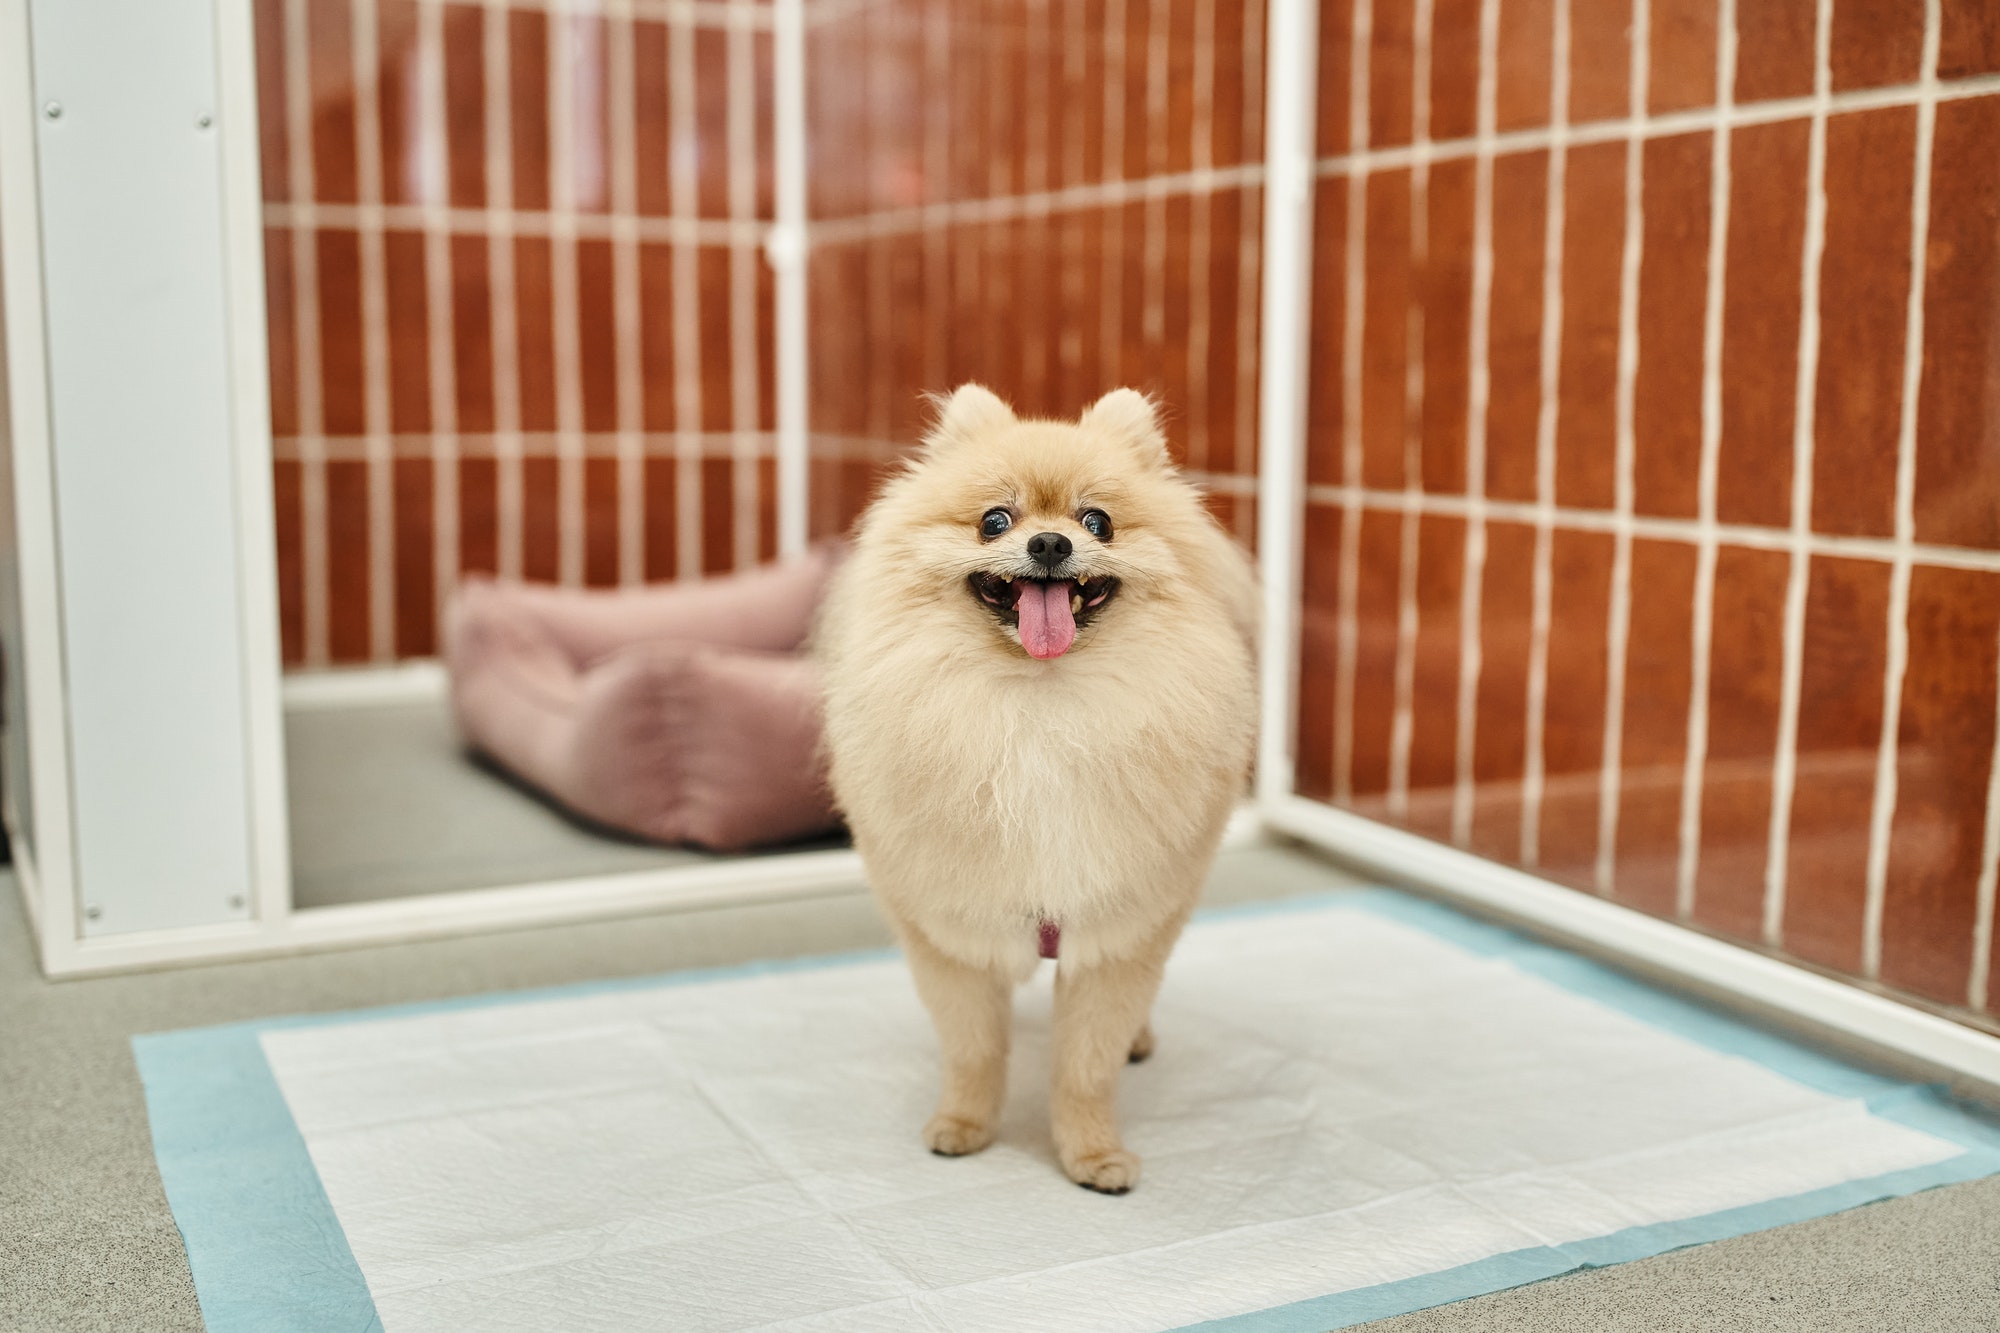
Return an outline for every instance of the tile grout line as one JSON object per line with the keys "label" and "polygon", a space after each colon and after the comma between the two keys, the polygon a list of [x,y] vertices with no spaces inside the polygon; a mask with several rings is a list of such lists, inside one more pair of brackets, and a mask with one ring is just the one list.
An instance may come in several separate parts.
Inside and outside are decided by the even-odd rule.
{"label": "tile grout line", "polygon": [[[364,432],[368,444],[366,461],[368,657],[377,663],[393,660],[395,653],[396,605],[393,465],[387,442],[392,427],[389,376],[389,324],[384,230],[365,226],[357,231],[360,270]],[[350,0],[358,202],[365,204],[379,203],[384,195],[380,111],[381,54],[375,0]]]}
{"label": "tile grout line", "polygon": [[[671,288],[676,448],[675,475],[675,579],[686,582],[700,576],[703,552],[701,455],[692,443],[704,428],[698,247],[677,243],[672,250]],[[671,215],[686,225],[699,216],[697,163],[695,157],[696,122],[694,28],[686,19],[677,19],[669,25],[666,59],[669,105],[668,166]]]}
{"label": "tile grout line", "polygon": [[1399,529],[1398,601],[1387,799],[1387,812],[1392,820],[1404,820],[1408,811],[1409,775],[1414,738],[1416,642],[1419,628],[1418,582],[1421,544],[1422,451],[1426,389],[1425,334],[1429,273],[1428,221],[1430,73],[1435,0],[1416,0],[1412,31],[1411,126],[1408,231],[1408,292],[1404,311],[1403,487],[1406,503]]}
{"label": "tile grout line", "polygon": [[[1583,122],[1564,127],[1564,136],[1571,145],[1615,142],[1635,137],[1646,139],[1810,118],[1818,102],[1813,96],[1731,104],[1727,109],[1712,107]],[[1928,93],[1920,83],[1830,92],[1826,101],[1827,114],[1917,105],[1923,100],[1946,101],[2000,94],[2000,74],[1982,74],[1937,82]],[[1380,149],[1365,149],[1319,159],[1314,166],[1318,175],[1340,175],[1356,169],[1386,170],[1409,166],[1413,160],[1412,146],[1393,146]],[[1552,146],[1556,130],[1552,126],[1496,133],[1491,150],[1497,155],[1538,151]],[[1482,148],[1476,136],[1432,142],[1428,151],[1432,162],[1476,155]]]}
{"label": "tile grout line", "polygon": [[[1639,354],[1637,314],[1643,241],[1644,140],[1635,132],[1626,139],[1623,235],[1620,278],[1618,355],[1615,396],[1616,434],[1614,552],[1606,636],[1606,701],[1602,748],[1598,839],[1593,879],[1597,893],[1608,898],[1613,892],[1622,774],[1622,739],[1626,661],[1629,641],[1636,441],[1635,398]],[[1644,118],[1649,90],[1649,0],[1634,0],[1630,31],[1629,96],[1632,126]]]}
{"label": "tile grout line", "polygon": [[[615,226],[611,243],[615,356],[615,420],[619,438],[616,464],[617,534],[617,582],[624,587],[644,583],[646,500],[644,485],[643,317],[639,276],[639,241],[634,228]],[[631,0],[627,0],[605,15],[609,108],[610,208],[615,217],[637,214],[636,44]]]}
{"label": "tile grout line", "polygon": [[1535,538],[1526,710],[1520,847],[1522,864],[1531,870],[1539,864],[1541,811],[1545,782],[1545,734],[1549,642],[1552,630],[1556,434],[1559,418],[1563,311],[1563,260],[1566,236],[1567,127],[1569,106],[1570,0],[1554,0],[1551,39],[1551,139],[1544,196],[1544,238],[1538,374],[1540,391],[1536,432],[1536,499],[1533,515]]}
{"label": "tile grout line", "polygon": [[[1343,504],[1337,590],[1335,692],[1333,728],[1333,777],[1335,802],[1349,805],[1353,799],[1354,696],[1358,663],[1358,610],[1361,507],[1358,497],[1363,483],[1362,418],[1361,404],[1366,278],[1366,194],[1370,176],[1365,167],[1347,176],[1342,368],[1342,483],[1352,496]],[[1368,93],[1372,36],[1372,0],[1353,0],[1350,39],[1349,104],[1349,139],[1356,153],[1365,148],[1370,134]]]}
{"label": "tile grout line", "polygon": [[[1582,533],[1612,533],[1624,525],[1639,539],[1695,544],[1704,539],[1700,520],[1636,515],[1621,519],[1614,511],[1549,506],[1550,523],[1559,530]],[[1894,539],[1811,533],[1806,537],[1802,548],[1813,555],[1891,563],[1899,556]],[[1908,549],[1913,566],[2000,572],[2000,549],[1912,543]],[[1409,499],[1403,490],[1318,484],[1308,487],[1308,503],[1332,505],[1356,504],[1369,511],[1400,512]],[[1712,529],[1718,545],[1756,550],[1791,551],[1795,539],[1789,530],[1717,522]],[[1510,501],[1488,498],[1481,503],[1488,520],[1526,524],[1539,522],[1543,506],[1533,501]],[[1426,492],[1418,498],[1420,513],[1464,517],[1471,512],[1470,502],[1464,496]]]}
{"label": "tile grout line", "polygon": [[614,207],[608,211],[490,209],[476,206],[316,203],[304,201],[267,201],[261,208],[266,225],[348,228],[375,227],[395,230],[420,228],[434,216],[450,231],[479,231],[489,226],[493,213],[505,213],[515,235],[547,237],[562,231],[580,238],[615,240],[625,236],[637,241],[705,245],[750,245],[763,239],[766,228],[762,222],[739,223],[723,219],[682,219],[637,213],[636,207]]}
{"label": "tile grout line", "polygon": [[1973,954],[1968,974],[1967,1007],[1980,1012],[1989,1012],[1990,970],[1996,906],[1996,881],[2000,881],[2000,671],[1996,671],[1995,690],[1996,703],[1993,754],[1989,764],[1989,775],[1979,873],[1976,888],[1973,945]]}
{"label": "tile grout line", "polygon": [[[1204,471],[1208,468],[1211,400],[1207,384],[1213,312],[1211,282],[1214,198],[1190,199],[1188,331],[1186,352],[1187,416],[1187,457],[1190,468]],[[1189,159],[1193,172],[1213,170],[1213,100],[1216,66],[1215,33],[1217,0],[1195,0],[1194,25],[1195,61]]]}
{"label": "tile grout line", "polygon": [[[327,451],[344,458],[365,458],[366,439],[355,436],[312,436],[274,436],[275,456],[295,459],[311,449]],[[588,456],[616,458],[624,432],[615,430],[581,431],[576,436]],[[391,434],[388,438],[396,456],[428,458],[431,435],[422,431]],[[693,439],[707,457],[729,458],[737,431],[695,432]],[[493,457],[499,437],[493,432],[458,432],[461,451],[468,457]],[[648,454],[671,457],[679,432],[669,430],[638,432],[639,441]],[[538,451],[554,451],[559,432],[551,430],[516,433],[512,441]],[[763,451],[776,436],[775,431],[752,432]]]}
{"label": "tile grout line", "polygon": [[[739,444],[732,466],[733,568],[747,571],[758,563],[761,479],[758,474],[752,433],[765,427],[761,417],[761,351],[758,335],[758,265],[763,262],[761,250],[747,245],[729,249],[732,408],[731,419]],[[733,24],[726,33],[728,169],[729,212],[732,222],[756,222],[758,154],[754,32],[745,23]],[[755,0],[731,0],[746,9],[755,7]]]}
{"label": "tile grout line", "polygon": [[[741,26],[768,29],[774,25],[764,6],[755,6],[748,14],[737,8],[732,0],[626,0],[620,7],[634,16],[700,27],[729,28]],[[595,16],[605,12],[604,0],[415,0],[421,6],[467,3],[488,13],[514,11],[542,13],[553,19],[565,15]],[[875,0],[859,0],[855,8],[866,6]],[[831,3],[812,7],[832,9]]]}
{"label": "tile grout line", "polygon": [[[826,247],[938,228],[983,225],[1029,215],[1097,210],[1159,198],[1220,193],[1262,184],[1262,162],[1245,162],[1231,167],[1218,167],[1137,178],[1120,177],[1047,190],[1038,194],[992,194],[963,200],[907,206],[815,221],[813,247]],[[1246,39],[1259,28],[1260,12],[1246,15]],[[1246,83],[1257,73],[1246,68]]]}
{"label": "tile grout line", "polygon": [[511,40],[506,11],[486,11],[483,50],[487,142],[486,183],[494,431],[497,445],[495,457],[496,566],[499,576],[519,578],[522,567],[522,493],[521,408],[517,294],[512,208],[515,201],[511,112]]}
{"label": "tile grout line", "polygon": [[550,306],[557,426],[557,581],[564,587],[579,587],[584,583],[585,534],[584,462],[576,440],[583,427],[579,332],[578,249],[576,233],[561,220],[572,218],[583,201],[578,178],[588,159],[579,141],[584,122],[578,103],[583,91],[576,74],[583,61],[577,14],[551,13],[545,43],[549,153],[547,168],[551,212],[557,220],[549,238]]}
{"label": "tile grout line", "polygon": [[1783,627],[1779,732],[1775,753],[1761,935],[1767,946],[1781,947],[1787,887],[1790,814],[1796,783],[1798,719],[1801,706],[1806,599],[1808,590],[1819,335],[1819,283],[1826,224],[1825,160],[1830,83],[1830,37],[1833,0],[1817,0],[1815,26],[1814,112],[1810,124],[1805,232],[1802,250],[1801,312],[1795,388],[1793,469],[1788,578]]}
{"label": "tile grout line", "polygon": [[1711,140],[1709,229],[1703,323],[1698,514],[1697,570],[1693,598],[1690,686],[1679,821],[1675,913],[1680,920],[1691,919],[1695,906],[1701,846],[1701,824],[1709,732],[1709,698],[1714,620],[1714,598],[1718,551],[1715,536],[1718,506],[1723,324],[1730,211],[1732,131],[1727,126],[1727,111],[1733,101],[1738,39],[1736,0],[1719,0],[1717,44],[1716,92],[1721,118]]}
{"label": "tile grout line", "polygon": [[1897,553],[1892,563],[1886,631],[1887,646],[1882,715],[1870,825],[1863,927],[1862,972],[1872,981],[1880,978],[1890,847],[1898,795],[1898,757],[1902,695],[1909,657],[1908,614],[1912,572],[1911,549],[1915,541],[1914,498],[1917,424],[1923,362],[1931,179],[1936,113],[1935,89],[1941,36],[1941,0],[1926,0],[1921,89],[1918,105],[1913,168],[1909,286],[1907,291],[1895,490],[1895,538]]}
{"label": "tile grout line", "polygon": [[454,290],[452,239],[447,219],[450,198],[452,146],[447,119],[442,5],[427,5],[418,9],[421,106],[425,160],[429,169],[424,182],[423,219],[427,347],[430,391],[432,495],[433,628],[440,654],[445,648],[445,612],[457,580],[459,561],[459,461]]}
{"label": "tile grout line", "polygon": [[[325,458],[322,451],[306,450],[300,456],[300,504],[302,656],[307,667],[323,666],[330,660],[329,569]],[[323,436],[325,428],[316,231],[294,224],[288,232],[292,255],[298,415],[301,431],[311,437]],[[285,0],[286,124],[290,194],[312,199],[317,191],[313,144],[311,68],[306,0]]]}
{"label": "tile grout line", "polygon": [[[1257,423],[1261,345],[1261,249],[1263,194],[1245,189],[1240,196],[1243,202],[1239,224],[1239,272],[1235,363],[1237,416],[1231,455],[1235,472],[1254,475],[1257,470]],[[1241,157],[1258,163],[1255,179],[1261,181],[1263,142],[1265,7],[1252,4],[1245,6],[1243,45],[1243,104]],[[1239,502],[1234,507],[1235,532],[1248,543],[1254,518],[1251,505]]]}
{"label": "tile grout line", "polygon": [[[1483,149],[1475,158],[1473,261],[1470,312],[1468,394],[1466,430],[1466,484],[1470,508],[1465,527],[1461,588],[1455,770],[1451,824],[1452,843],[1462,847],[1470,844],[1473,824],[1479,686],[1483,665],[1482,609],[1487,543],[1484,506],[1487,471],[1487,415],[1490,398],[1489,342],[1493,269],[1493,153]],[[1489,144],[1496,129],[1499,0],[1482,0],[1479,24],[1479,70],[1477,94],[1477,129],[1481,144]]]}

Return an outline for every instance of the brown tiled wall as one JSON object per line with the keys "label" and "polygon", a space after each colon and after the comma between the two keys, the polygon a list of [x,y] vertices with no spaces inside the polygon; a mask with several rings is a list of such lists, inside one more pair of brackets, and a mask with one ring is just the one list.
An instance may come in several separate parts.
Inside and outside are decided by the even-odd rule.
{"label": "brown tiled wall", "polygon": [[284,661],[309,666],[432,654],[441,601],[462,572],[494,571],[574,584],[608,584],[730,569],[772,554],[772,280],[758,248],[772,209],[771,10],[756,0],[582,6],[527,0],[498,4],[403,0],[256,0],[256,25]]}
{"label": "brown tiled wall", "polygon": [[865,505],[882,465],[918,438],[926,419],[922,396],[976,378],[1029,414],[1070,415],[1110,388],[1129,383],[1159,395],[1175,456],[1209,485],[1217,515],[1247,537],[1252,520],[1262,137],[1262,5],[1200,0],[876,0],[833,10],[810,28],[808,70],[811,206],[812,524],[815,535],[841,530]]}
{"label": "brown tiled wall", "polygon": [[2000,990],[1989,964],[2000,826],[1995,714],[2000,685],[2000,281],[2000,29],[1986,0],[1953,0],[1895,5],[1737,4],[1733,46],[1716,0],[1653,0],[1636,32],[1627,6],[1566,0],[1435,0],[1426,32],[1415,4],[1373,0],[1367,49],[1352,51],[1350,4],[1323,4],[1298,764],[1298,789],[1669,918],[1884,985],[1988,1024]]}

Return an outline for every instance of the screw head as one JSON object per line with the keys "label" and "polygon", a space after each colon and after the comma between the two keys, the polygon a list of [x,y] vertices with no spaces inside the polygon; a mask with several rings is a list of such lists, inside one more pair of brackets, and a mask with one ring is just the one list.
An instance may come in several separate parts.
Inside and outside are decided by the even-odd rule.
{"label": "screw head", "polygon": [[94,921],[99,919],[102,914],[102,908],[96,905],[88,905],[85,909],[85,915],[87,919]]}
{"label": "screw head", "polygon": [[241,910],[245,905],[245,898],[241,895],[231,895],[228,899],[228,906],[233,910]]}
{"label": "screw head", "polygon": [[62,113],[62,108],[59,102],[50,99],[43,107],[43,112],[46,118],[50,120],[59,119]]}
{"label": "screw head", "polygon": [[204,129],[210,128],[213,122],[212,116],[205,112],[198,115],[196,122],[197,128]]}

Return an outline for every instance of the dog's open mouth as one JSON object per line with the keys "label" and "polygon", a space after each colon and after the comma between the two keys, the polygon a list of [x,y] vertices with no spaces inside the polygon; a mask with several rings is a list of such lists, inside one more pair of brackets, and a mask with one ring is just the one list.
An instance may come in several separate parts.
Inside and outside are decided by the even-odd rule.
{"label": "dog's open mouth", "polygon": [[976,573],[968,577],[968,585],[974,595],[1004,623],[1016,627],[1023,647],[1032,657],[1045,661],[1060,656],[1072,646],[1079,626],[1089,623],[1118,592],[1120,582],[1111,576],[1044,579]]}

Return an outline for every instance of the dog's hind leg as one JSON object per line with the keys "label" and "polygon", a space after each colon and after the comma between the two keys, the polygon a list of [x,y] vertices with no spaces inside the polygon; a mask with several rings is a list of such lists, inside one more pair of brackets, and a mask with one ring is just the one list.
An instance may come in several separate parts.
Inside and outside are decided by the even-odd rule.
{"label": "dog's hind leg", "polygon": [[1000,972],[970,966],[940,951],[917,928],[905,923],[899,931],[918,992],[930,1013],[940,1041],[943,1064],[943,1087],[937,1111],[924,1127],[923,1140],[937,1154],[952,1157],[976,1152],[993,1142],[1005,1087],[1013,986],[1010,978]]}

